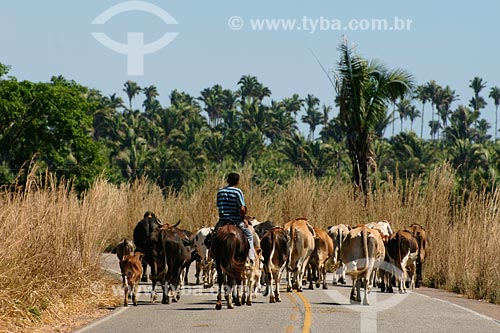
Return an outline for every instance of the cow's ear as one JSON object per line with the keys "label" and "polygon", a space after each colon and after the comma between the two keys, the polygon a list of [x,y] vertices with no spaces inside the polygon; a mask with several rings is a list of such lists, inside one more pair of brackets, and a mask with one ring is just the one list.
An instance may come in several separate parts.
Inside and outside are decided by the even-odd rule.
{"label": "cow's ear", "polygon": [[183,238],[182,241],[185,247],[186,246],[191,246],[192,243],[191,240],[187,239],[188,238]]}
{"label": "cow's ear", "polygon": [[260,248],[255,248],[255,251],[258,257],[259,256],[262,254],[262,249]]}
{"label": "cow's ear", "polygon": [[137,251],[135,253],[134,251],[134,256],[139,257],[141,260],[145,255],[145,254],[141,252]]}

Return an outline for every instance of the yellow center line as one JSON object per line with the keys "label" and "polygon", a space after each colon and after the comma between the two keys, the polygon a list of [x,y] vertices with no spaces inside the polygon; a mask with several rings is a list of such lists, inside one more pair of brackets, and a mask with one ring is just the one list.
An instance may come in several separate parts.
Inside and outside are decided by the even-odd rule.
{"label": "yellow center line", "polygon": [[311,308],[310,304],[306,297],[300,292],[293,291],[302,301],[304,305],[304,322],[303,326],[302,333],[309,333],[311,328],[312,321],[312,317]]}
{"label": "yellow center line", "polygon": [[[299,306],[297,302],[297,301],[293,295],[287,292],[286,295],[290,300],[292,304],[292,310],[294,311],[298,311]],[[292,323],[296,320],[296,316],[293,312],[290,316],[290,320],[291,322],[289,326],[287,326],[285,331],[288,333],[290,333],[294,332],[295,328],[295,327]]]}

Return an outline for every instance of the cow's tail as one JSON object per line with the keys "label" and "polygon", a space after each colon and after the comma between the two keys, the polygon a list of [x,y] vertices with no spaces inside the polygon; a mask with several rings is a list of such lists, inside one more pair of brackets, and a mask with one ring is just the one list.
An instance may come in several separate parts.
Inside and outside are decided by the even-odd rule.
{"label": "cow's tail", "polygon": [[401,233],[397,231],[396,236],[397,249],[396,254],[396,260],[397,266],[401,266],[401,267],[397,267],[400,268],[403,272],[404,270],[404,268],[401,263],[402,259],[401,252]]}
{"label": "cow's tail", "polygon": [[343,238],[343,235],[341,230],[340,228],[338,229],[337,238],[338,249],[340,252],[340,248],[342,247]]}
{"label": "cow's tail", "polygon": [[368,245],[368,232],[367,228],[363,227],[362,230],[363,247],[364,255],[365,261],[366,259],[365,267],[368,268],[369,264]]}
{"label": "cow's tail", "polygon": [[271,238],[270,236],[271,242],[271,250],[268,258],[264,258],[265,262],[266,260],[265,264],[272,262],[272,259],[274,255],[276,245],[278,240],[277,233],[272,230],[270,232]]}
{"label": "cow's tail", "polygon": [[242,260],[238,260],[235,255],[239,249],[235,240],[226,242],[225,252],[229,254],[226,258],[227,258],[227,262],[223,263],[223,267],[226,267],[226,270],[229,276],[238,279],[243,279],[244,277],[246,258]]}
{"label": "cow's tail", "polygon": [[292,254],[295,246],[297,235],[296,228],[292,225],[290,228],[289,250],[288,257],[288,263],[287,265],[289,270],[293,271],[295,268],[295,263],[292,263]]}

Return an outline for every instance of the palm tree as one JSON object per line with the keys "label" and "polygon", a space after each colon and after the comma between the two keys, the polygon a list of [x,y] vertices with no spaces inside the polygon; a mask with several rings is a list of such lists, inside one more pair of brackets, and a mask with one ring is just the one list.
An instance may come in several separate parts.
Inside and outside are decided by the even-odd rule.
{"label": "palm tree", "polygon": [[495,107],[495,136],[494,134],[495,141],[497,140],[498,126],[498,108],[500,104],[500,88],[498,87],[492,87],[489,94],[489,97],[493,99]]}
{"label": "palm tree", "polygon": [[438,133],[432,129],[436,129],[434,118],[435,108],[438,104],[437,97],[439,93],[439,92],[442,88],[433,80],[432,80],[427,83],[425,87],[426,87],[428,97],[431,102],[432,115],[431,122],[429,122],[429,124],[433,124],[431,127],[431,137],[434,138],[435,133]]}
{"label": "palm tree", "polygon": [[129,100],[129,105],[130,111],[132,108],[132,102],[133,98],[141,92],[141,88],[137,83],[130,80],[128,80],[124,85],[124,89],[122,90],[126,93]]}
{"label": "palm tree", "polygon": [[396,109],[398,111],[400,119],[401,125],[401,132],[403,132],[403,120],[407,118],[408,117],[410,112],[412,112],[411,108],[415,109],[415,108],[411,103],[409,99],[403,99],[397,104]]}
{"label": "palm tree", "polygon": [[159,102],[159,101],[155,98],[159,96],[159,94],[156,86],[152,85],[149,86],[142,89],[142,90],[146,98],[143,103],[143,107],[144,107],[146,113],[154,112],[156,110],[160,107]]}
{"label": "palm tree", "polygon": [[309,140],[314,140],[314,133],[316,128],[322,121],[322,113],[319,111],[317,106],[319,105],[320,101],[318,98],[311,94],[308,94],[304,101],[306,106],[305,110],[306,114],[302,118],[303,122],[309,125]]}
{"label": "palm tree", "polygon": [[478,114],[478,119],[479,117],[480,109],[484,108],[487,104],[484,98],[480,97],[479,95],[480,91],[486,87],[486,82],[482,80],[484,79],[478,77],[474,77],[470,82],[470,83],[469,87],[473,90],[474,94],[473,98],[470,100],[470,104],[469,105],[473,108],[474,112]]}
{"label": "palm tree", "polygon": [[124,103],[122,98],[116,95],[116,93],[115,93],[111,95],[110,94],[109,99],[110,107],[115,109],[120,108],[124,108]]}
{"label": "palm tree", "polygon": [[[458,94],[457,96],[454,90],[453,90],[447,85],[444,89],[439,89],[436,98],[437,105],[439,114],[442,120],[443,128],[447,128],[448,119],[451,114],[450,106],[454,101],[458,100]],[[439,131],[438,136],[439,138]]]}
{"label": "palm tree", "polygon": [[224,108],[224,99],[225,97],[223,88],[219,85],[215,85],[211,88],[205,88],[200,94],[202,95],[198,99],[202,101],[205,105],[204,110],[207,114],[212,127],[216,126],[218,121],[221,117],[222,111]]}
{"label": "palm tree", "polygon": [[329,115],[332,110],[332,108],[331,106],[323,105],[322,108],[322,123],[320,123],[324,126],[328,124],[329,120]]}
{"label": "palm tree", "polygon": [[300,98],[298,94],[293,94],[292,97],[285,98],[281,101],[287,111],[291,114],[297,115],[297,113],[301,110],[304,100]]}
{"label": "palm tree", "polygon": [[413,105],[411,105],[408,111],[407,115],[410,120],[410,131],[413,131],[413,123],[415,119],[421,116],[421,114],[419,110]]}
{"label": "palm tree", "polygon": [[249,75],[243,75],[238,82],[238,85],[240,85],[240,89],[238,91],[239,96],[241,97],[241,101],[242,105],[247,103],[247,98],[253,99],[257,99],[260,103],[266,97],[272,96],[270,89],[258,81],[257,77]]}
{"label": "palm tree", "polygon": [[423,138],[424,119],[424,115],[425,105],[430,99],[429,92],[425,85],[419,85],[416,89],[416,93],[415,98],[416,98],[422,102],[421,123],[421,130],[420,137]]}
{"label": "palm tree", "polygon": [[372,140],[374,136],[374,127],[380,117],[385,117],[388,103],[411,92],[413,85],[413,76],[402,69],[390,70],[382,64],[374,61],[369,63],[364,59],[355,54],[352,49],[348,47],[346,42],[339,46],[341,58],[338,64],[335,88],[337,93],[337,100],[339,104],[339,114],[346,136],[347,146],[353,169],[353,181],[366,197],[369,190],[369,181],[368,177],[370,165],[374,165],[374,153],[372,147]]}

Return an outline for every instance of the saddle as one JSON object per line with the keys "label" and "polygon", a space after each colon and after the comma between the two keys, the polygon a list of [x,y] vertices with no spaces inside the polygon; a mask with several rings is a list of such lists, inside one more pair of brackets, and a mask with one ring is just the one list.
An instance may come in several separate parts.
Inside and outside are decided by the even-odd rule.
{"label": "saddle", "polygon": [[238,227],[240,222],[237,221],[232,219],[220,219],[216,226],[207,236],[204,243],[207,248],[211,249],[212,242],[215,237],[216,234],[221,227],[227,225],[232,225]]}

